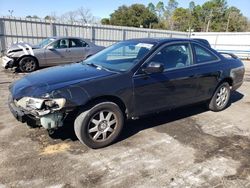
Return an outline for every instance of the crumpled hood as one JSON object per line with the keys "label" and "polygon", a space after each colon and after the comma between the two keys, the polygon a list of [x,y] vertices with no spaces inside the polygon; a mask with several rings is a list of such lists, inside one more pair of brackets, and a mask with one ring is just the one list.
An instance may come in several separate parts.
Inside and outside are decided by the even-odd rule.
{"label": "crumpled hood", "polygon": [[22,42],[18,42],[20,43],[13,43],[7,50],[7,55],[11,55],[9,54],[15,52],[23,51],[23,49],[27,50],[29,52],[30,49],[29,48],[33,49],[37,49],[40,47],[32,45],[28,43]]}
{"label": "crumpled hood", "polygon": [[13,99],[19,99],[25,96],[36,97],[40,97],[45,94],[53,91],[57,89],[69,86],[80,82],[87,81],[111,75],[116,74],[116,73],[98,69],[89,65],[84,64],[80,63],[71,64],[60,66],[49,68],[39,71],[32,73],[13,83],[10,87],[10,89]]}

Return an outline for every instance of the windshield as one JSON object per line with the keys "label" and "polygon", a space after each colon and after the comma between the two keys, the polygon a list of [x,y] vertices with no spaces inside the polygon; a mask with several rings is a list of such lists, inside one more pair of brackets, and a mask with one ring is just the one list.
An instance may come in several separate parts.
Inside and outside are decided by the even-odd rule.
{"label": "windshield", "polygon": [[130,41],[126,41],[124,42],[120,42],[107,48],[93,56],[84,61],[84,63],[90,64],[98,67],[102,67],[110,70],[119,71],[126,71],[130,69],[141,59],[148,53],[155,44],[156,43],[146,43]]}
{"label": "windshield", "polygon": [[55,38],[48,38],[44,40],[37,45],[41,48],[42,48],[55,40]]}

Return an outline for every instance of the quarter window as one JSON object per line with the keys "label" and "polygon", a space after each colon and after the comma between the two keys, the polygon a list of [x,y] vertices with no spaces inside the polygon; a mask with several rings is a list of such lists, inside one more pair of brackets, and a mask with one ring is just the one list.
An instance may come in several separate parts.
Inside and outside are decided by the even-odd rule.
{"label": "quarter window", "polygon": [[188,43],[184,44],[176,44],[167,46],[160,50],[150,61],[150,62],[154,62],[161,63],[164,65],[164,70],[174,69],[178,68],[182,68],[188,66],[193,63],[192,62],[191,49],[189,44]]}
{"label": "quarter window", "polygon": [[218,58],[210,52],[204,48],[198,45],[194,45],[195,52],[196,56],[196,63],[200,64],[201,63],[209,62],[210,61],[214,61],[218,60]]}

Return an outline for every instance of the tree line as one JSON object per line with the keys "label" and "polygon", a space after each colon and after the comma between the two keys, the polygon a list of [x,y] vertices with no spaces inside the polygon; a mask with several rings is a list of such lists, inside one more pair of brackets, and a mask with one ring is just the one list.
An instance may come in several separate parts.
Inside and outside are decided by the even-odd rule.
{"label": "tree line", "polygon": [[[179,7],[178,0],[169,0],[166,2],[160,1],[156,4],[150,3],[146,6],[142,4],[133,4],[129,6],[123,5],[117,8],[114,12],[110,14],[110,17],[101,19],[94,16],[89,9],[82,7],[76,10],[66,12],[58,16],[55,12],[48,15],[43,19],[54,21],[68,22],[69,23],[80,22],[84,24],[97,24],[110,25],[125,26],[172,30],[180,31],[213,32],[239,32],[250,31],[250,20],[246,18],[238,8],[233,6],[229,6],[226,0],[210,0],[201,5],[194,3],[196,2],[191,1],[188,8]],[[40,18],[34,14],[33,16],[27,16],[27,18]]]}
{"label": "tree line", "polygon": [[121,6],[110,15],[110,18],[104,18],[100,21],[103,24],[125,26],[142,27],[146,28],[163,29],[173,30],[180,31],[200,31],[227,32],[237,32],[250,31],[250,22],[242,13],[238,8],[233,6],[228,6],[227,0],[210,0],[201,5],[195,4],[195,2],[191,1],[188,8],[178,7],[178,2],[175,0],[169,0],[166,4],[162,1],[160,1],[156,4],[150,3],[146,6],[142,4],[134,4],[130,6]]}

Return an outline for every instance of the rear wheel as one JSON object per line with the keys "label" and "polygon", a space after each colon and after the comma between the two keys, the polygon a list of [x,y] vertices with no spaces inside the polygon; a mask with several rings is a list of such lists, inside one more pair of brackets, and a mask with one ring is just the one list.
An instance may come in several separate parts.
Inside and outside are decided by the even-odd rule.
{"label": "rear wheel", "polygon": [[19,69],[23,72],[31,72],[35,71],[38,67],[38,63],[36,59],[33,57],[23,57],[19,62]]}
{"label": "rear wheel", "polygon": [[88,110],[81,112],[77,117],[75,121],[74,126],[75,133],[78,139],[83,143],[92,148],[99,148],[104,147],[109,145],[115,141],[119,135],[121,131],[123,126],[124,120],[123,114],[118,105],[112,102],[102,102],[97,104]]}
{"label": "rear wheel", "polygon": [[228,105],[230,97],[230,93],[231,93],[229,84],[226,82],[224,82],[217,88],[209,104],[209,109],[213,111],[220,111],[225,109]]}

